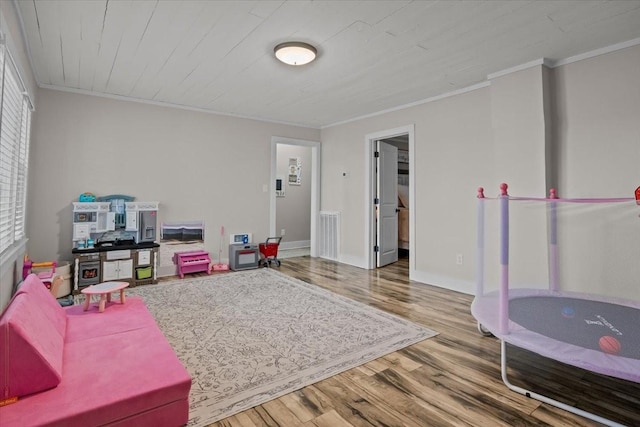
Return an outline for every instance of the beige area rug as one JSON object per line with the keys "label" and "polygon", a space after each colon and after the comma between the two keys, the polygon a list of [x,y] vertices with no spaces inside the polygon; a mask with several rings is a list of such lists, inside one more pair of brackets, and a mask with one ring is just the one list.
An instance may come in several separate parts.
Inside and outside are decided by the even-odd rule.
{"label": "beige area rug", "polygon": [[190,426],[203,426],[273,399],[433,336],[438,333],[403,319],[269,269],[258,269],[249,271],[187,279],[127,289],[127,295],[141,295],[162,331],[193,378],[190,398]]}

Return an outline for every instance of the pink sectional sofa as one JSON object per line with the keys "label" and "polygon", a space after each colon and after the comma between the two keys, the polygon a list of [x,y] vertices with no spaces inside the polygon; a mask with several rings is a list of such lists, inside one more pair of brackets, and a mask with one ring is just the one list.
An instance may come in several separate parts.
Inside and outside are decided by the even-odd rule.
{"label": "pink sectional sofa", "polygon": [[179,426],[187,423],[189,410],[188,398],[192,379],[177,357],[141,299],[136,297],[128,297],[125,304],[112,303],[100,314],[94,304],[86,313],[81,306],[60,307],[37,276],[32,274],[25,279],[0,318],[0,401],[10,401],[17,396],[17,401],[0,406],[0,423],[3,427],[16,426]]}

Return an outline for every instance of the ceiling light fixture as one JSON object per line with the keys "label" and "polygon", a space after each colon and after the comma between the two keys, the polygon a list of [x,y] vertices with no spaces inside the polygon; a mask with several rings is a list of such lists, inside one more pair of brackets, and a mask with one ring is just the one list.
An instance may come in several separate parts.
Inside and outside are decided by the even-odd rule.
{"label": "ceiling light fixture", "polygon": [[309,44],[302,42],[286,42],[277,45],[274,49],[275,56],[284,63],[297,66],[304,65],[313,61],[316,57],[317,52],[316,48]]}

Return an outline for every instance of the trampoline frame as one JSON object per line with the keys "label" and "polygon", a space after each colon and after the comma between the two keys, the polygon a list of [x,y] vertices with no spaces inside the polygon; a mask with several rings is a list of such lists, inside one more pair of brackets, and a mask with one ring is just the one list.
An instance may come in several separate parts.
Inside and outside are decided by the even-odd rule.
{"label": "trampoline frame", "polygon": [[504,383],[509,389],[530,398],[532,398],[575,414],[592,420],[611,427],[626,427],[622,424],[620,424],[611,420],[583,410],[556,400],[547,396],[540,394],[528,389],[514,385],[508,380],[507,371],[507,364],[506,341],[501,339],[501,376]]}
{"label": "trampoline frame", "polygon": [[[503,182],[500,186],[499,204],[500,216],[500,272],[498,298],[499,309],[497,331],[501,344],[501,376],[504,383],[510,390],[605,425],[616,427],[624,427],[623,425],[614,421],[564,403],[547,396],[513,384],[509,381],[507,373],[507,343],[538,353],[534,349],[512,343],[504,337],[509,335],[509,201],[510,197],[507,192],[508,185]],[[558,294],[557,219],[556,204],[552,200],[557,199],[555,190],[551,189],[549,198],[527,198],[526,200],[550,201],[549,222],[550,229],[549,242],[549,292]],[[477,219],[478,223],[477,232],[476,299],[484,294],[484,227],[485,219],[484,206],[485,198],[483,188],[479,188],[477,196],[478,202]],[[620,198],[616,199],[573,199],[577,202],[594,202],[598,201],[625,202],[633,200],[632,198]],[[477,327],[480,333],[486,336],[494,334],[478,321]],[[554,359],[566,363],[564,360]]]}

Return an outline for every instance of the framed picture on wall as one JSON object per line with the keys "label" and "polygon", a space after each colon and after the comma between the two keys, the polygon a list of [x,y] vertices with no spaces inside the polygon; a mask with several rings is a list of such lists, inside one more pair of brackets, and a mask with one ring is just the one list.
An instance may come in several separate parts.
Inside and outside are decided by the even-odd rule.
{"label": "framed picture on wall", "polygon": [[289,164],[288,179],[289,185],[301,185],[301,159],[297,157],[295,158],[289,158]]}

